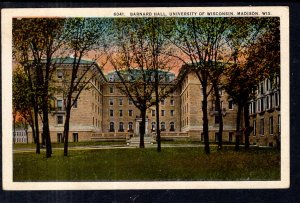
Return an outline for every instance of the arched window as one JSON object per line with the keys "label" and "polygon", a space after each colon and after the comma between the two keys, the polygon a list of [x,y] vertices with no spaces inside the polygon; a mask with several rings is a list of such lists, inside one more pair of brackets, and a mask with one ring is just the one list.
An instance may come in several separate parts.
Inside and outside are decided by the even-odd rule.
{"label": "arched window", "polygon": [[156,127],[156,123],[154,122],[152,122],[151,125],[151,130],[154,131],[155,131]]}
{"label": "arched window", "polygon": [[134,123],[130,122],[128,124],[128,131],[133,131],[133,124]]}
{"label": "arched window", "polygon": [[161,131],[165,131],[166,127],[165,126],[165,122],[161,122]]}
{"label": "arched window", "polygon": [[123,122],[119,122],[119,132],[124,132],[124,123]]}
{"label": "arched window", "polygon": [[114,132],[115,131],[114,128],[114,122],[110,122],[110,126],[109,130],[110,132]]}
{"label": "arched window", "polygon": [[175,131],[175,126],[174,122],[170,122],[170,131]]}

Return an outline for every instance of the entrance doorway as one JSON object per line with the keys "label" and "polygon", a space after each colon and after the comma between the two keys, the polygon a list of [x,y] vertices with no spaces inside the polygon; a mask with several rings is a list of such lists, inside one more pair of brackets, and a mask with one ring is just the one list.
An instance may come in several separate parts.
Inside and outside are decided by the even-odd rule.
{"label": "entrance doorway", "polygon": [[[138,136],[140,136],[141,132],[140,133],[141,128],[142,120],[141,118],[136,118],[136,127],[135,134]],[[145,136],[148,136],[148,120],[146,117],[145,128]]]}

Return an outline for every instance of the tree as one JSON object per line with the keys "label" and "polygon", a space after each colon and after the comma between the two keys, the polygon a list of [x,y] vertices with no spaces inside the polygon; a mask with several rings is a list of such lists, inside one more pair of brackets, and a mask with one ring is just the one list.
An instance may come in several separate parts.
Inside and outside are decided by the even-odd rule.
{"label": "tree", "polygon": [[231,41],[231,46],[234,51],[233,58],[233,63],[226,71],[227,75],[226,90],[238,106],[237,123],[236,132],[237,130],[236,145],[235,149],[239,151],[239,137],[241,134],[240,126],[241,114],[243,111],[244,117],[245,148],[249,149],[249,135],[251,131],[251,128],[249,120],[249,114],[248,103],[251,98],[255,97],[254,91],[259,83],[266,78],[273,77],[279,74],[280,54],[279,18],[261,18],[263,19],[252,18],[248,19],[235,19],[236,29],[232,32]]}
{"label": "tree", "polygon": [[210,151],[209,147],[208,126],[208,110],[207,106],[208,97],[212,89],[209,84],[210,80],[215,80],[212,78],[211,71],[218,66],[218,61],[222,60],[224,63],[229,60],[228,54],[225,53],[228,51],[226,39],[231,26],[229,18],[179,18],[174,20],[174,29],[170,33],[168,37],[171,43],[179,49],[176,56],[178,58],[190,69],[196,74],[201,84],[203,97],[202,105],[203,119],[203,127],[205,151],[208,155]]}
{"label": "tree", "polygon": [[[159,114],[159,102],[163,99],[171,92],[171,86],[167,84],[168,74],[166,70],[170,70],[171,66],[169,65],[170,57],[162,53],[166,50],[166,45],[161,33],[161,20],[148,18],[143,18],[141,19],[115,19],[115,29],[121,31],[116,33],[117,35],[116,40],[117,53],[111,62],[117,74],[119,81],[121,84],[119,87],[123,93],[129,97],[133,102],[134,105],[140,110],[142,119],[140,131],[140,148],[144,148],[145,123],[146,119],[146,110],[150,107],[154,105],[156,106],[156,127],[158,146],[157,150],[161,152],[160,139]],[[155,99],[153,99],[153,94],[155,95]]]}
{"label": "tree", "polygon": [[[32,134],[34,142],[36,143],[36,137],[34,125],[33,111],[32,107],[34,104],[32,103],[31,96],[32,93],[29,84],[29,80],[24,72],[21,67],[17,67],[13,72],[13,94],[12,98],[13,104],[14,122],[14,126],[17,121],[16,122],[15,117],[18,115],[23,118],[24,118],[25,122],[28,123],[32,130]],[[14,128],[14,132],[15,130],[15,126]]]}
{"label": "tree", "polygon": [[159,105],[161,100],[164,100],[170,93],[174,91],[175,87],[170,85],[170,83],[175,83],[175,80],[167,76],[166,72],[168,72],[172,69],[172,65],[171,60],[175,58],[169,56],[172,54],[173,50],[167,42],[167,40],[164,36],[164,28],[170,26],[170,21],[166,21],[158,18],[152,18],[150,19],[144,21],[146,21],[144,26],[146,27],[145,35],[144,38],[149,39],[147,42],[149,49],[146,51],[149,52],[148,56],[149,60],[152,65],[151,69],[154,75],[153,79],[151,81],[154,87],[155,98],[154,102],[156,110],[156,129],[157,151],[160,152],[161,150],[161,140],[160,117],[159,113],[160,111]]}
{"label": "tree", "polygon": [[[49,86],[53,70],[55,70],[55,64],[52,63],[52,58],[60,51],[62,51],[63,40],[63,36],[61,35],[64,23],[64,19],[42,18],[27,18],[23,19],[14,19],[13,26],[13,45],[16,51],[15,55],[21,55],[18,58],[30,76],[34,75],[35,81],[34,79],[35,84],[30,86],[35,88],[35,96],[34,101],[40,101],[41,103],[43,130],[43,135],[46,140],[46,158],[51,157],[52,149],[49,128],[49,124],[48,111],[49,107],[48,103],[49,97]],[[40,108],[35,105],[35,119],[37,122],[37,112]],[[36,145],[39,146],[39,140]],[[39,137],[38,133],[36,136]]]}
{"label": "tree", "polygon": [[[88,63],[82,63],[82,57],[88,54],[88,52],[94,49],[99,49],[99,47],[104,45],[105,35],[108,29],[110,21],[105,19],[79,18],[73,18],[67,20],[65,24],[66,45],[68,49],[74,56],[71,60],[72,60],[71,76],[65,81],[64,86],[64,90],[66,98],[66,104],[65,106],[66,114],[64,126],[64,156],[68,156],[68,148],[69,126],[71,114],[71,109],[77,101],[82,91],[86,89],[91,80],[96,76],[97,70],[97,66],[95,62],[96,58]],[[91,75],[87,75],[90,71]]]}

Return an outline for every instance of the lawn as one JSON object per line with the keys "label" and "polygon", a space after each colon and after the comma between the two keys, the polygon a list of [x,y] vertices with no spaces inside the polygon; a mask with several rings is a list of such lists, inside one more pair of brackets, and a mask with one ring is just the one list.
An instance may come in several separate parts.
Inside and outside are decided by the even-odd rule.
{"label": "lawn", "polygon": [[[111,142],[107,141],[106,143],[105,141],[99,142],[93,142],[90,141],[86,142],[69,142],[68,145],[69,147],[82,146],[95,146],[112,145],[120,145],[125,146],[126,144],[126,142],[117,141]],[[27,144],[25,143],[17,143],[13,145],[13,149],[34,149],[36,148],[36,144],[32,143]],[[51,144],[53,148],[62,148],[64,147],[64,143],[53,143]],[[41,145],[41,149],[43,148]]]}
{"label": "lawn", "polygon": [[149,148],[141,149],[137,148],[127,149],[109,149],[87,150],[71,150],[69,157],[62,157],[62,150],[53,150],[53,156],[47,160],[43,154],[37,156],[34,152],[20,153],[13,154],[13,181],[19,181],[120,181],[131,181],[180,180],[184,181],[195,180],[280,180],[280,153],[274,149],[263,149],[257,148],[246,151],[235,152],[232,147],[224,148],[221,152],[212,147],[211,154],[209,155],[204,154],[202,147],[193,147],[189,148],[185,147],[175,148],[163,148],[161,153],[156,152],[156,148]]}

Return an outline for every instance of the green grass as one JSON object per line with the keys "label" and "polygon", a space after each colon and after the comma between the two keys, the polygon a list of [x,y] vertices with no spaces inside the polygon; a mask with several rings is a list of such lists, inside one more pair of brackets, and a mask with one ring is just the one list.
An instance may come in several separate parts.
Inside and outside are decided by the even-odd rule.
{"label": "green grass", "polygon": [[[126,142],[115,141],[113,142],[105,141],[93,142],[90,141],[86,142],[70,142],[69,141],[68,146],[72,147],[77,146],[92,146],[115,145],[126,145]],[[23,143],[17,143],[13,145],[14,150],[15,149],[34,149],[36,148],[36,144],[32,143],[27,144]],[[52,147],[55,148],[63,148],[64,146],[64,144],[62,143],[52,143]]]}
{"label": "green grass", "polygon": [[24,153],[17,153],[13,155],[13,167],[14,165],[13,178],[14,181],[115,181],[141,181],[172,180],[183,180],[187,181],[192,180],[280,180],[280,153],[273,149],[251,149],[247,151],[234,152],[232,147],[225,147],[221,152],[212,147],[211,154],[206,156],[201,147],[183,148],[163,148],[161,153],[156,152],[156,148],[137,149],[112,149],[90,150],[71,150],[69,157],[62,157],[62,150],[55,150],[51,158],[46,159],[44,154],[38,155],[30,152]]}

